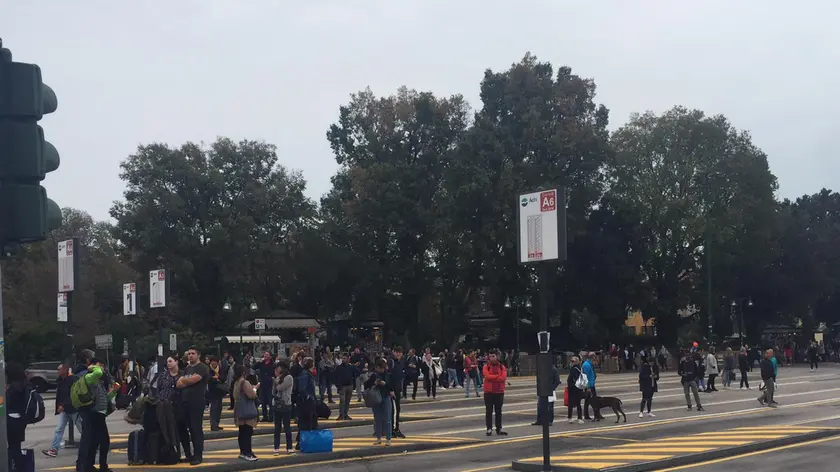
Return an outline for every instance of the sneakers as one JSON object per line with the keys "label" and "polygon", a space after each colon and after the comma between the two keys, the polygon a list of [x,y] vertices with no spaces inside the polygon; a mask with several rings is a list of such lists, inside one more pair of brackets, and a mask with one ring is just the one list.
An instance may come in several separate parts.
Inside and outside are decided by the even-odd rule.
{"label": "sneakers", "polygon": [[649,412],[648,411],[647,416],[652,418],[656,416],[651,412]]}
{"label": "sneakers", "polygon": [[278,449],[274,449],[273,451],[273,455],[275,456],[279,456],[280,452],[280,450]]}
{"label": "sneakers", "polygon": [[381,445],[383,440],[379,439],[377,440],[372,444],[375,446]]}
{"label": "sneakers", "polygon": [[496,433],[497,436],[506,436],[509,434],[505,431],[501,430],[497,430]]}
{"label": "sneakers", "polygon": [[640,418],[644,418],[644,413],[642,412],[640,412],[638,416]]}
{"label": "sneakers", "polygon": [[57,457],[58,453],[59,452],[55,449],[50,448],[52,449],[43,450],[42,453],[47,456],[50,457],[54,458]]}
{"label": "sneakers", "polygon": [[255,455],[251,454],[239,454],[239,459],[251,462],[254,462],[258,460],[258,459]]}
{"label": "sneakers", "polygon": [[486,434],[486,436],[491,436],[492,434],[492,429],[487,429]]}
{"label": "sneakers", "polygon": [[390,447],[391,445],[391,440],[386,440],[385,445],[386,447]]}

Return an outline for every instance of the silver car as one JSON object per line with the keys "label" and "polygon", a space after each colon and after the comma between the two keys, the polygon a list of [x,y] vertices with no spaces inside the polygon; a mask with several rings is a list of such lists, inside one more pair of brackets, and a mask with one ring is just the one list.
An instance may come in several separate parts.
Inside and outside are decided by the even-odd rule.
{"label": "silver car", "polygon": [[58,375],[57,369],[61,365],[60,361],[33,362],[27,369],[25,373],[29,382],[38,392],[43,393],[50,389],[54,389],[57,387]]}

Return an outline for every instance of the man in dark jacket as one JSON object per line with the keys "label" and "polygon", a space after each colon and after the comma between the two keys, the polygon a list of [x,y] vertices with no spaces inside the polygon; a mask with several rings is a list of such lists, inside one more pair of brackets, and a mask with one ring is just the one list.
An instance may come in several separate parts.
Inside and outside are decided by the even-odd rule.
{"label": "man in dark jacket", "polygon": [[[548,401],[548,397],[538,397],[537,420],[531,425],[536,426],[540,426],[546,412],[547,414],[550,427],[553,423],[555,416],[554,408],[556,400],[553,402]],[[552,366],[552,380],[553,390],[556,390],[561,384],[561,380],[559,371],[556,366]],[[547,407],[547,412],[545,410]]]}
{"label": "man in dark jacket", "polygon": [[77,377],[70,375],[70,369],[63,364],[58,367],[58,377],[55,406],[55,415],[58,416],[56,429],[51,448],[41,452],[50,457],[57,457],[65,430],[68,424],[74,424],[77,431],[81,431],[81,422],[77,411],[72,405],[70,394],[71,387]]}
{"label": "man in dark jacket", "polygon": [[760,367],[761,377],[765,387],[765,389],[761,396],[757,399],[760,404],[775,408],[777,405],[774,400],[775,382],[776,378],[775,373],[775,369],[771,360],[774,355],[773,349],[768,349],[760,363]]}
{"label": "man in dark jacket", "polygon": [[[269,386],[273,384],[274,371],[276,366],[273,360],[270,352],[266,351],[259,363],[255,364],[254,369],[261,385]],[[262,422],[269,422],[273,421],[272,408],[271,404],[272,400],[272,393],[271,388],[264,388],[259,390],[259,398],[262,409]]]}
{"label": "man in dark jacket", "polygon": [[402,347],[398,346],[393,349],[392,361],[390,364],[390,376],[392,384],[392,389],[395,394],[393,397],[392,421],[393,429],[392,436],[400,438],[406,438],[401,432],[400,427],[401,397],[399,393],[404,386],[406,366],[407,367],[405,358],[403,356],[403,351]]}
{"label": "man in dark jacket", "polygon": [[678,375],[680,375],[688,410],[692,411],[692,406],[690,393],[693,394],[697,407],[697,411],[704,411],[699,397],[697,384],[696,380],[699,369],[691,353],[685,353],[681,359],[678,370]]}
{"label": "man in dark jacket", "polygon": [[359,373],[355,366],[350,363],[350,359],[347,353],[341,354],[341,362],[336,365],[333,372],[333,380],[337,389],[339,397],[339,411],[338,420],[349,420],[353,419],[349,415],[349,408],[354,387],[355,380]]}

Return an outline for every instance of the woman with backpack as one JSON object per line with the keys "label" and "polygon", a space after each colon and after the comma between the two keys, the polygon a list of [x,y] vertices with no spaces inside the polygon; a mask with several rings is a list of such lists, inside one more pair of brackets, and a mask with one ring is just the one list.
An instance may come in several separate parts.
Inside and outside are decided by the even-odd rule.
{"label": "woman with backpack", "polygon": [[292,442],[291,424],[292,406],[292,392],[294,383],[294,379],[290,373],[288,364],[284,361],[280,361],[275,371],[272,388],[272,395],[274,402],[274,456],[279,455],[281,435],[285,432],[286,444],[286,449],[287,453],[292,454],[294,450]]}
{"label": "woman with backpack", "polygon": [[[569,424],[584,424],[581,403],[585,391],[577,386],[578,380],[583,374],[580,365],[580,360],[577,356],[570,358],[569,365],[569,373],[567,379],[568,399],[568,420]],[[575,421],[572,417],[573,408],[577,408],[577,418]]]}

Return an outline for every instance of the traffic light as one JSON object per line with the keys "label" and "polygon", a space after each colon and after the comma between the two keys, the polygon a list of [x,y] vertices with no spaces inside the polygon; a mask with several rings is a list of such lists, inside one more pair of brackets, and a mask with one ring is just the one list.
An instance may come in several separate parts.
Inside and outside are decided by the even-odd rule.
{"label": "traffic light", "polygon": [[37,65],[13,62],[11,51],[2,47],[0,42],[0,248],[7,243],[24,243],[44,240],[50,231],[60,226],[62,222],[61,210],[55,202],[47,198],[46,190],[40,184],[47,174],[59,168],[59,155],[54,146],[45,141],[43,129],[36,123],[46,114],[54,112],[57,108],[57,98],[52,89],[43,84],[40,69]]}

